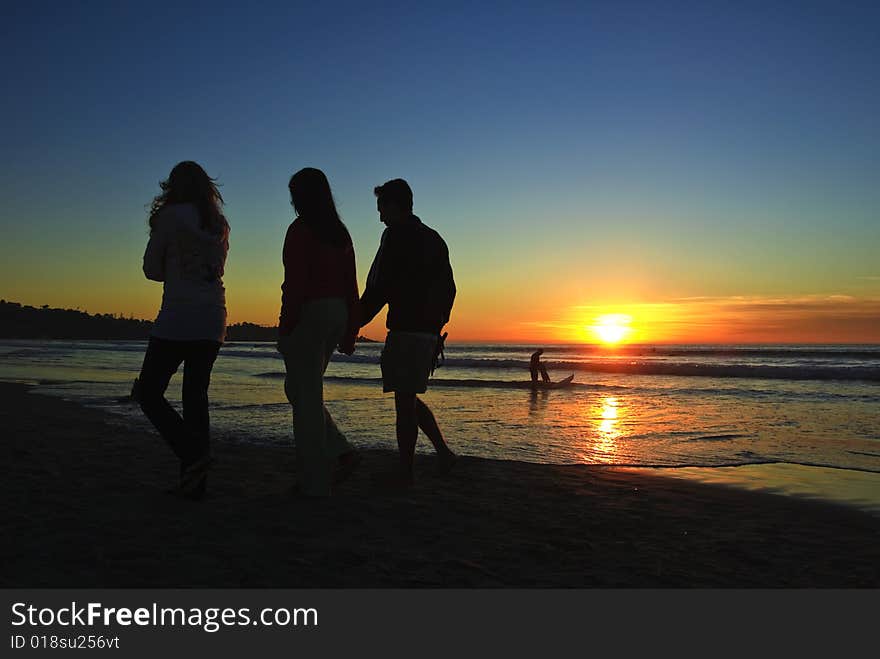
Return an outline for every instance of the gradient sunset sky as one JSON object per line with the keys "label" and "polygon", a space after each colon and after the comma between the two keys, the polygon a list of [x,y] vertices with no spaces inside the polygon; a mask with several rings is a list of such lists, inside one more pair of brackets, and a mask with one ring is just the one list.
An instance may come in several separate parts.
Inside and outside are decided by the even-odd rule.
{"label": "gradient sunset sky", "polygon": [[[7,5],[1,27],[3,67],[0,294],[6,300],[152,318],[161,300],[161,286],[142,278],[141,259],[147,238],[146,206],[175,162],[193,158],[220,181],[233,234],[225,278],[230,322],[276,323],[280,305],[281,245],[292,214],[286,186],[291,173],[306,165],[324,169],[355,243],[361,288],[381,235],[372,187],[401,176],[415,189],[415,213],[447,239],[458,287],[449,341],[596,341],[592,328],[608,313],[628,317],[628,341],[646,342],[880,342],[880,6],[876,3],[676,3],[634,2],[448,3],[216,4],[91,2]],[[382,339],[384,314],[364,332]]]}

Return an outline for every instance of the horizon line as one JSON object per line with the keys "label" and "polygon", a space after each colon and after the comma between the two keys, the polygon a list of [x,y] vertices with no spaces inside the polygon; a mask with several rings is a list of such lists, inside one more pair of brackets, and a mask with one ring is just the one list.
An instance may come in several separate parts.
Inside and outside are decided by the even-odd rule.
{"label": "horizon line", "polygon": [[[823,342],[768,342],[764,341],[714,342],[691,341],[685,342],[666,341],[646,342],[622,342],[615,344],[607,344],[591,342],[579,342],[552,340],[517,340],[467,339],[446,340],[446,345],[479,345],[530,346],[568,346],[593,347],[613,352],[626,347],[685,346],[867,346],[871,347],[880,346],[880,342],[855,342],[851,341]],[[76,308],[51,307],[47,304],[43,305],[28,304],[0,297],[0,303],[29,307],[36,310],[77,312],[89,316],[109,316],[120,320],[153,323],[153,319],[125,316],[120,313],[93,313],[87,310]],[[278,325],[265,325],[245,320],[226,325],[229,327],[241,326],[245,324],[267,330],[277,329]],[[260,343],[272,341],[228,339],[224,342]],[[357,338],[363,338],[374,343],[384,343],[384,339],[377,339],[359,333]],[[52,339],[56,340],[78,340],[85,341],[102,339]],[[36,340],[34,339],[6,339],[10,340]],[[114,339],[118,340],[135,340],[133,339]]]}

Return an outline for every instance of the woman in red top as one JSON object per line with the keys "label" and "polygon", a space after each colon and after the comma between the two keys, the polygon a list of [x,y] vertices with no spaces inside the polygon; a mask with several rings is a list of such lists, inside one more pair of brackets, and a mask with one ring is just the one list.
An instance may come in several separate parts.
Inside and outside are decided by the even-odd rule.
{"label": "woman in red top", "polygon": [[348,476],[360,458],[338,428],[323,403],[323,375],[334,350],[352,355],[359,326],[357,315],[358,291],[352,239],[337,213],[328,180],[322,171],[314,168],[304,168],[293,175],[289,183],[291,201],[297,216],[288,228],[283,250],[284,274],[278,348],[284,358],[286,370],[285,392],[293,410],[293,428],[297,459],[298,490],[301,495],[313,497],[329,496],[333,484]]}

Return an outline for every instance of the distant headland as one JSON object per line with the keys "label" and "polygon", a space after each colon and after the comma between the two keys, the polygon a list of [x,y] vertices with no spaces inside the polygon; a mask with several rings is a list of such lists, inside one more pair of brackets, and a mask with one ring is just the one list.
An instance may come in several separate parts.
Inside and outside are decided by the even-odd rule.
{"label": "distant headland", "polygon": [[[0,339],[64,339],[87,340],[147,340],[153,325],[152,321],[111,314],[90,314],[77,309],[51,308],[47,305],[35,307],[0,299]],[[277,326],[264,326],[245,322],[229,325],[227,329],[227,341],[275,341],[277,337]],[[363,343],[376,342],[360,335],[356,341]]]}

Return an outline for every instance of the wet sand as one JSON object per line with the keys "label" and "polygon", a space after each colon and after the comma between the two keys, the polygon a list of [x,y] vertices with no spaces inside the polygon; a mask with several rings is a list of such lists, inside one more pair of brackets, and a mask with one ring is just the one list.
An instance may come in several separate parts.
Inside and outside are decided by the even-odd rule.
{"label": "wet sand", "polygon": [[387,494],[375,489],[370,474],[390,469],[396,458],[394,451],[366,451],[358,471],[329,500],[302,500],[292,497],[293,449],[216,443],[208,498],[201,502],[182,501],[163,492],[175,483],[176,461],[156,434],[126,430],[99,412],[13,384],[0,384],[3,437],[0,447],[7,470],[2,482],[2,587],[686,587],[878,587],[880,583],[880,517],[837,505],[658,476],[643,471],[591,466],[558,466],[462,457],[448,476],[433,476],[433,457],[417,456],[417,486],[406,494]]}

